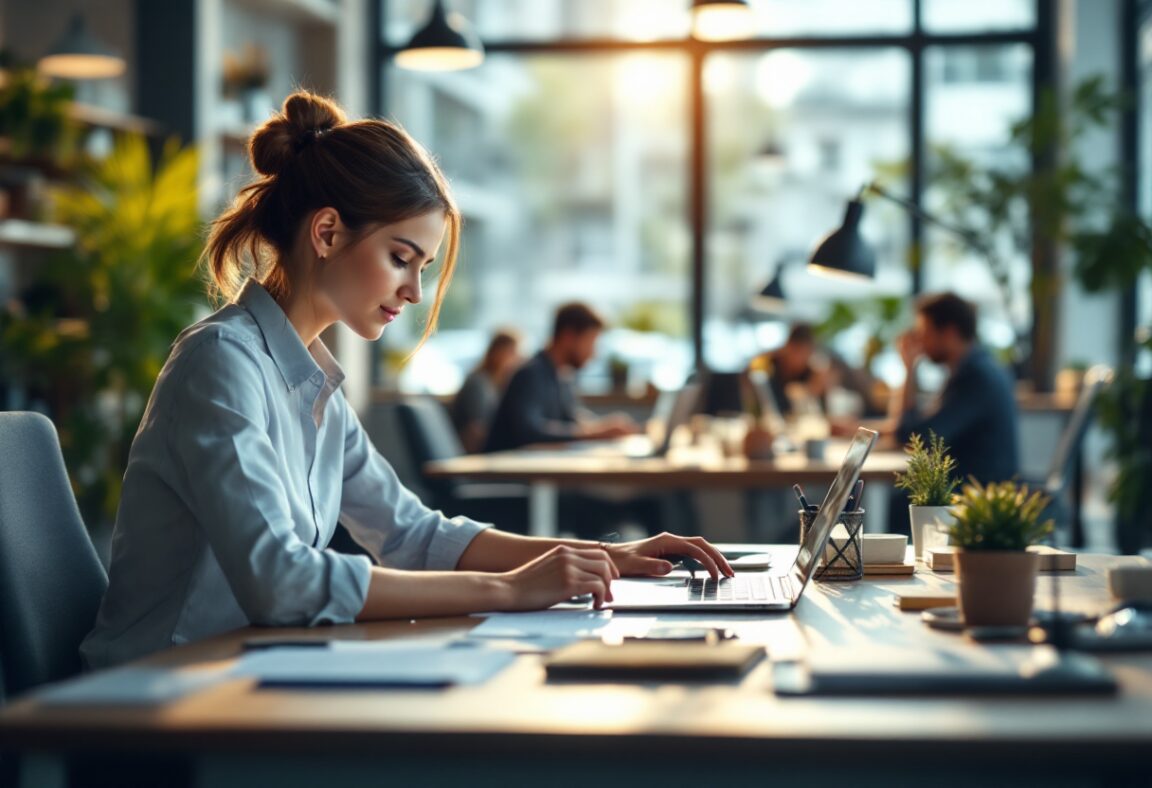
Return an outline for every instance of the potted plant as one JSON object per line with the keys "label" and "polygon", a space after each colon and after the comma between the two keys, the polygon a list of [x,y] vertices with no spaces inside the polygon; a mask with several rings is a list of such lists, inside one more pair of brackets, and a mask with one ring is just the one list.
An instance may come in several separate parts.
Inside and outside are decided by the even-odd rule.
{"label": "potted plant", "polygon": [[774,423],[772,408],[765,400],[768,384],[766,372],[760,369],[750,369],[740,379],[741,400],[747,424],[742,443],[743,454],[750,459],[771,459],[774,455],[774,443],[779,425]]}
{"label": "potted plant", "polygon": [[0,310],[0,375],[20,390],[23,403],[42,403],[60,431],[62,447],[81,509],[90,527],[111,520],[117,503],[129,446],[158,373],[177,334],[205,304],[196,265],[203,230],[197,203],[198,158],[195,149],[168,144],[155,165],[146,139],[133,135],[122,135],[106,159],[89,162],[54,192],[51,219],[76,231],[76,247],[47,258],[27,287]]}
{"label": "potted plant", "polygon": [[955,463],[941,437],[930,431],[927,445],[919,434],[913,433],[905,449],[908,458],[907,471],[896,474],[895,487],[908,491],[910,503],[909,508],[910,527],[915,559],[922,559],[926,549],[948,543],[944,536],[954,520],[950,508],[953,502],[954,492],[960,481],[955,475]]}
{"label": "potted plant", "polygon": [[1051,533],[1053,521],[1040,519],[1049,499],[1040,491],[1030,491],[1026,485],[1010,481],[981,484],[973,480],[964,486],[953,509],[954,521],[948,534],[956,548],[955,561],[960,615],[966,626],[1026,626],[1031,616],[1039,555],[1026,549]]}

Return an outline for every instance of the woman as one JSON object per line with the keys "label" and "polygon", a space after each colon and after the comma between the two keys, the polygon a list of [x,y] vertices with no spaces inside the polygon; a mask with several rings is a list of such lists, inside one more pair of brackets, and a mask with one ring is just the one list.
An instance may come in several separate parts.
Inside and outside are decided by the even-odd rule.
{"label": "woman", "polygon": [[[212,281],[232,303],[180,334],[155,386],[132,447],[113,539],[109,586],[94,629],[81,647],[89,667],[111,665],[175,644],[250,625],[297,626],[391,618],[542,608],[575,595],[591,594],[597,607],[610,599],[609,582],[621,574],[664,574],[672,568],[663,555],[687,554],[703,562],[713,575],[732,572],[717,550],[702,539],[667,535],[616,545],[520,537],[462,518],[448,519],[422,505],[374,448],[338,388],[344,376],[318,336],[338,321],[370,341],[423,297],[422,276],[443,248],[441,274],[424,335],[432,330],[456,261],[461,219],[442,174],[423,149],[396,126],[382,121],[346,122],[340,109],[321,97],[297,92],[251,137],[250,152],[258,177],[215,222],[204,253]],[[325,549],[338,521],[382,564]]]}
{"label": "woman", "polygon": [[469,373],[452,403],[451,416],[466,452],[475,453],[482,451],[492,419],[499,404],[501,394],[510,377],[522,360],[519,350],[519,334],[505,328],[494,333],[480,363]]}

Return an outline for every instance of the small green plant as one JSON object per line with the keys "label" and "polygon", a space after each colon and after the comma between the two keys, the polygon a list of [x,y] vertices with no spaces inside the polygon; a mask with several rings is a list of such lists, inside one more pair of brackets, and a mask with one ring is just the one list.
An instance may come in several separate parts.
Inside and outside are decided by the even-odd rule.
{"label": "small green plant", "polygon": [[948,532],[953,544],[965,550],[980,551],[1023,551],[1030,545],[1037,543],[1052,531],[1053,523],[1051,519],[1041,521],[1041,516],[1048,502],[1048,497],[1039,491],[1030,491],[1026,485],[1010,481],[994,482],[983,485],[972,478],[962,489],[951,512],[955,519]]}
{"label": "small green plant", "polygon": [[961,479],[954,476],[956,465],[941,437],[929,430],[929,440],[927,446],[919,434],[913,432],[905,449],[908,458],[907,471],[896,474],[895,487],[908,491],[910,503],[916,506],[947,506],[953,504],[953,494]]}

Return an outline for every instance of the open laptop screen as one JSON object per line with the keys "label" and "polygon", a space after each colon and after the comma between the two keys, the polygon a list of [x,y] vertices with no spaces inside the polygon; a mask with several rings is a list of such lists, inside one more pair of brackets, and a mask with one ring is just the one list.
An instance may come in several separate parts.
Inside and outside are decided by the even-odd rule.
{"label": "open laptop screen", "polygon": [[877,432],[864,428],[858,428],[838,472],[821,505],[819,512],[800,547],[794,567],[793,579],[804,585],[810,578],[819,558],[825,549],[831,531],[845,505],[864,463],[877,437]]}

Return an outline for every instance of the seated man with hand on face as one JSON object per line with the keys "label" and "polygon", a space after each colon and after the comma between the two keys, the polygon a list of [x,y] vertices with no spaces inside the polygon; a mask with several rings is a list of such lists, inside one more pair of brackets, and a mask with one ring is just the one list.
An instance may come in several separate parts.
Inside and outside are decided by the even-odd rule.
{"label": "seated man with hand on face", "polygon": [[487,452],[515,449],[529,444],[612,438],[632,434],[639,430],[629,418],[617,416],[598,419],[580,404],[574,385],[575,374],[594,356],[596,342],[605,325],[604,320],[585,304],[574,302],[561,306],[556,313],[552,337],[548,345],[517,370],[508,383],[489,430],[485,448]]}
{"label": "seated man with hand on face", "polygon": [[[894,436],[903,445],[914,432],[927,439],[930,430],[941,437],[955,460],[957,474],[965,481],[971,476],[984,483],[1011,479],[1018,472],[1017,439],[1017,410],[1011,377],[976,339],[976,307],[953,293],[923,296],[917,303],[915,328],[898,339],[898,348],[907,371],[906,381],[897,401]],[[919,361],[925,357],[934,363],[945,366],[950,371],[946,384],[934,401],[924,409],[920,409],[916,371]]]}

